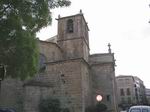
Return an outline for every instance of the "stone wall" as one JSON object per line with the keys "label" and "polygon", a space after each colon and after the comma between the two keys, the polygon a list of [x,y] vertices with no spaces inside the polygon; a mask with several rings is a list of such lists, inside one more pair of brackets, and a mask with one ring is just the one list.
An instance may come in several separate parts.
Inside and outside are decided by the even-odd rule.
{"label": "stone wall", "polygon": [[83,56],[83,49],[78,46],[81,46],[82,44],[82,39],[81,38],[79,39],[75,39],[63,41],[59,42],[59,46],[63,49],[65,57],[67,57],[65,59],[80,58]]}
{"label": "stone wall", "polygon": [[82,82],[82,90],[83,102],[82,100],[84,108],[85,109],[87,107],[92,105],[92,96],[91,98],[92,93],[91,88],[92,90],[91,83],[91,79],[90,74],[91,76],[90,71],[90,67],[88,63],[87,64],[85,60],[82,60],[81,66],[81,70]]}
{"label": "stone wall", "polygon": [[[86,40],[88,44],[88,30],[89,30],[86,22],[84,18],[83,14],[78,14],[76,15],[66,17],[58,18],[58,41],[61,40],[76,38],[80,37],[84,37]],[[67,21],[70,19],[74,20],[73,21],[73,33],[67,33]]]}
{"label": "stone wall", "polygon": [[90,58],[91,71],[92,79],[93,95],[93,100],[96,104],[97,103],[96,98],[97,95],[101,95],[103,97],[102,102],[107,105],[109,111],[117,112],[115,111],[117,111],[117,107],[116,92],[117,91],[115,79],[114,64],[113,55],[111,54],[99,54],[95,55],[92,55]]}
{"label": "stone wall", "polygon": [[41,100],[46,98],[50,97],[54,98],[53,89],[47,85],[48,86],[44,85],[44,86],[39,85],[35,85],[37,86],[30,84],[32,85],[26,85],[24,88],[24,108],[23,106],[24,112],[39,112],[39,104]]}
{"label": "stone wall", "polygon": [[23,106],[23,97],[22,92],[23,94],[23,89],[22,85],[23,87],[23,82],[19,80],[15,79],[8,78],[6,79],[5,80],[1,82],[0,97],[0,107],[4,107],[11,108],[15,109],[17,112],[22,112]]}
{"label": "stone wall", "polygon": [[[87,62],[88,61],[89,51],[89,46],[88,31],[88,27],[84,18],[82,14],[77,14],[77,15],[66,17],[58,18],[58,36],[57,34],[58,39],[57,41],[59,46],[61,47],[64,52],[64,53],[66,57],[66,59],[80,58],[84,58]],[[68,20],[72,20],[73,22],[73,32],[69,33],[67,31],[67,22]]]}
{"label": "stone wall", "polygon": [[50,79],[54,85],[54,86],[56,89],[57,90],[55,94],[57,94],[59,99],[60,99],[63,107],[65,107],[69,108],[71,112],[81,112],[82,108],[83,108],[82,103],[82,90],[81,79],[82,81],[81,74],[81,61],[79,60],[66,60],[68,61],[64,61],[55,63],[49,63],[47,67],[47,72],[51,77],[51,79]]}
{"label": "stone wall", "polygon": [[[108,108],[112,108],[110,109],[114,108],[111,106],[114,105],[113,102],[114,98],[113,100],[113,94],[112,79],[110,73],[110,69],[109,65],[106,64],[104,67],[104,65],[100,65],[92,66],[92,70],[93,74],[92,73],[93,82],[92,80],[93,84],[93,97],[94,95],[93,101],[94,99],[96,104],[96,96],[98,95],[102,95],[103,99],[102,102],[106,104],[107,104]],[[107,96],[108,94],[110,98],[109,97],[109,101],[108,102],[106,98]]]}
{"label": "stone wall", "polygon": [[[70,112],[80,112],[85,110],[86,104],[87,106],[89,99],[88,101],[90,91],[89,87],[89,83],[85,81],[87,81],[90,80],[88,76],[89,74],[88,67],[82,59],[71,59],[73,60],[68,60],[60,61],[53,63],[48,63],[45,73],[40,75],[39,77],[32,80],[25,85],[25,105],[24,103],[25,109],[24,107],[25,112],[38,112],[38,104],[41,98],[43,98],[43,96],[47,97],[51,96],[60,99],[61,103],[63,108],[69,108]],[[51,86],[50,87],[46,87],[45,83],[47,86]],[[42,88],[41,85],[41,84],[43,84]]]}
{"label": "stone wall", "polygon": [[60,60],[64,59],[63,58],[63,52],[56,43],[49,42],[43,41],[39,41],[39,50],[41,54],[44,54],[47,60],[45,61],[50,62],[52,62]]}

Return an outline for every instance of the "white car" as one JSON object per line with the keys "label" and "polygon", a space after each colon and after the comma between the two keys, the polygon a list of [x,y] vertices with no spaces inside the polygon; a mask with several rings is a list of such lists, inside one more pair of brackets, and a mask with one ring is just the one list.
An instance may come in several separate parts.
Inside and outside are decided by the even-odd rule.
{"label": "white car", "polygon": [[128,112],[150,112],[150,106],[140,105],[136,105],[138,106],[131,106]]}

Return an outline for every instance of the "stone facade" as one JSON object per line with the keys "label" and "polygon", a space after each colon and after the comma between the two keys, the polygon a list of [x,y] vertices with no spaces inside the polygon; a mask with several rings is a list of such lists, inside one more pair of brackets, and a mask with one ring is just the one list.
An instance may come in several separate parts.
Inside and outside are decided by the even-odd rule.
{"label": "stone facade", "polygon": [[132,105],[142,104],[146,104],[146,97],[145,88],[144,84],[142,80],[135,76],[129,75],[119,75],[121,76],[117,76],[116,79],[118,91],[118,102],[121,108],[126,109],[124,108],[128,108]]}
{"label": "stone facade", "polygon": [[[104,53],[106,54],[100,54],[90,55],[90,64],[91,68],[92,82],[93,94],[92,94],[94,98],[99,94],[102,95],[103,99],[103,101],[102,102],[107,105],[110,111],[113,111],[115,107],[116,108],[117,108],[116,97],[116,93],[117,95],[116,90],[117,90],[116,88],[115,73],[114,69],[115,71],[114,64],[115,64],[114,61],[114,54],[108,53]],[[96,99],[95,102],[93,103],[96,103]]]}
{"label": "stone facade", "polygon": [[146,92],[147,104],[150,105],[150,89],[146,88]]}
{"label": "stone facade", "polygon": [[19,111],[22,111],[23,105],[23,82],[19,80],[8,78],[1,82],[0,95],[0,107],[5,107],[14,108]]}
{"label": "stone facade", "polygon": [[[117,112],[116,88],[115,75],[115,67],[114,54],[110,52],[110,48],[108,53],[101,54],[97,54],[89,55],[89,40],[88,33],[89,29],[82,13],[81,12],[78,14],[66,17],[58,18],[58,32],[57,36],[51,38],[44,41],[39,41],[40,57],[40,64],[42,69],[43,70],[32,79],[24,82],[18,82],[15,80],[11,82],[3,80],[2,84],[2,88],[0,98],[0,105],[10,107],[16,108],[19,112],[17,100],[18,100],[18,95],[22,99],[20,104],[23,112],[39,112],[38,105],[41,99],[51,97],[58,98],[61,103],[63,108],[69,108],[70,112],[85,112],[86,107],[93,105],[97,103],[96,98],[97,95],[101,95],[103,98],[102,102],[107,105],[109,111],[113,112]],[[4,97],[7,92],[11,94],[8,96],[6,100]],[[12,86],[13,90],[8,88],[8,84]],[[17,85],[16,83],[21,83]],[[2,89],[7,88],[6,90]]]}

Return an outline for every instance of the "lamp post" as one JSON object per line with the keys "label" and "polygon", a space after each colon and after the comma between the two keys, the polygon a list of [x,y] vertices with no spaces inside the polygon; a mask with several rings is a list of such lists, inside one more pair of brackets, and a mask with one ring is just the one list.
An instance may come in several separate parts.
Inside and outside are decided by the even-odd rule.
{"label": "lamp post", "polygon": [[0,80],[1,82],[4,78],[6,74],[6,66],[4,65],[0,65]]}
{"label": "lamp post", "polygon": [[94,111],[99,112],[105,112],[107,110],[107,106],[105,104],[101,103],[101,102],[103,98],[101,95],[97,95],[96,97],[97,103],[95,107],[96,110]]}
{"label": "lamp post", "polygon": [[0,90],[1,88],[1,81],[5,79],[4,78],[6,74],[6,65],[1,64],[0,67]]}

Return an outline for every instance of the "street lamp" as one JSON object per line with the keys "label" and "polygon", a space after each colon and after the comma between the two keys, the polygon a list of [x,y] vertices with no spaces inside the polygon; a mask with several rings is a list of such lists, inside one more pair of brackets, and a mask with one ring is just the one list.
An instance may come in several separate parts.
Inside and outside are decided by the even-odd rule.
{"label": "street lamp", "polygon": [[96,98],[96,100],[99,102],[103,100],[101,99],[103,99],[101,95],[97,95]]}
{"label": "street lamp", "polygon": [[4,78],[6,74],[6,66],[2,64],[0,66],[0,91],[1,89],[1,81],[5,79]]}

